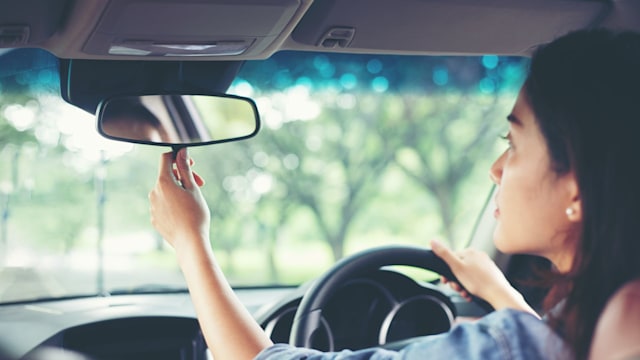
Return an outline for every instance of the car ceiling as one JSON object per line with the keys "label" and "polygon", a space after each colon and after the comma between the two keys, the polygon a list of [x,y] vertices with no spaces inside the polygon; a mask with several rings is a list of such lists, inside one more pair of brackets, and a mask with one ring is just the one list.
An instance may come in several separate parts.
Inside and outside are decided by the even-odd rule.
{"label": "car ceiling", "polygon": [[[533,46],[546,42],[571,30],[592,27],[640,30],[640,1],[635,0],[314,0],[30,0],[0,0],[0,47],[43,47],[61,58],[76,59],[153,60],[234,60],[263,59],[280,50],[295,50],[367,53],[433,54],[480,54],[527,55]],[[132,47],[145,56],[127,55]]]}

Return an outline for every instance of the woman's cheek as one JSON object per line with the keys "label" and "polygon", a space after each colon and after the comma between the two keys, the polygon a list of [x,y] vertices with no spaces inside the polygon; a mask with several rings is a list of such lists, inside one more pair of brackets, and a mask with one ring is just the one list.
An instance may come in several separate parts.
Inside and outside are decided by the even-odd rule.
{"label": "woman's cheek", "polygon": [[510,253],[513,251],[514,241],[516,241],[517,237],[515,234],[510,233],[508,224],[506,224],[500,220],[497,224],[494,230],[494,237],[493,235],[494,244],[498,250],[504,253]]}

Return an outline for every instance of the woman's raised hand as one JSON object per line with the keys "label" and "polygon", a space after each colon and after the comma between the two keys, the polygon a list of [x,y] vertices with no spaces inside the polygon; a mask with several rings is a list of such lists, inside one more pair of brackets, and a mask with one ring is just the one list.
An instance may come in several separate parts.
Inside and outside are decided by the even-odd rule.
{"label": "woman's raised hand", "polygon": [[192,160],[188,157],[187,148],[179,149],[174,161],[173,152],[162,153],[158,178],[155,186],[149,194],[151,215],[151,222],[160,234],[177,250],[184,245],[196,239],[208,241],[209,237],[210,217],[210,211],[199,188],[205,183],[200,176],[191,170]]}
{"label": "woman's raised hand", "polygon": [[216,359],[252,359],[263,349],[273,344],[236,296],[217,263],[213,254],[209,241],[210,212],[199,187],[205,183],[191,168],[192,163],[185,149],[181,149],[174,160],[171,152],[162,155],[157,183],[149,195],[150,201],[152,223],[162,236],[175,248],[179,264],[187,284],[199,323],[210,350]]}

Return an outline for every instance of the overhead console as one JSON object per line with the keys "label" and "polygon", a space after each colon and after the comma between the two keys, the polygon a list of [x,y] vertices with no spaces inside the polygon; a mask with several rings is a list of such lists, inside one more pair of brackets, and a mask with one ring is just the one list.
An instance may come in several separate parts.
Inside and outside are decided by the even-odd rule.
{"label": "overhead console", "polygon": [[84,53],[99,55],[116,55],[134,57],[223,57],[227,56],[260,57],[273,45],[283,40],[289,33],[286,29],[299,12],[302,5],[302,0],[236,0],[232,1],[170,0],[147,1],[139,0],[109,1],[99,21],[83,48]]}

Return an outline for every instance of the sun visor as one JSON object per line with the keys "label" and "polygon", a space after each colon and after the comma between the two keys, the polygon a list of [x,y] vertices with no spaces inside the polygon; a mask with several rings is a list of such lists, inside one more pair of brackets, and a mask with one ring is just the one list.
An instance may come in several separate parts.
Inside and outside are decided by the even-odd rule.
{"label": "sun visor", "polygon": [[275,41],[288,36],[289,32],[285,30],[292,20],[301,6],[301,0],[216,0],[212,1],[192,0],[159,0],[153,1],[127,0],[125,1],[110,1],[95,29],[84,46],[83,51],[95,55],[116,55],[132,57],[174,58],[179,57],[221,57],[242,55],[246,57],[259,55]]}
{"label": "sun visor", "polygon": [[240,68],[242,62],[218,61],[197,62],[167,61],[119,61],[97,60],[60,60],[60,66],[61,90],[62,96],[66,101],[91,113],[95,113],[99,102],[108,98],[119,95],[146,95],[170,93],[180,94],[185,93],[196,94],[225,93]]}

